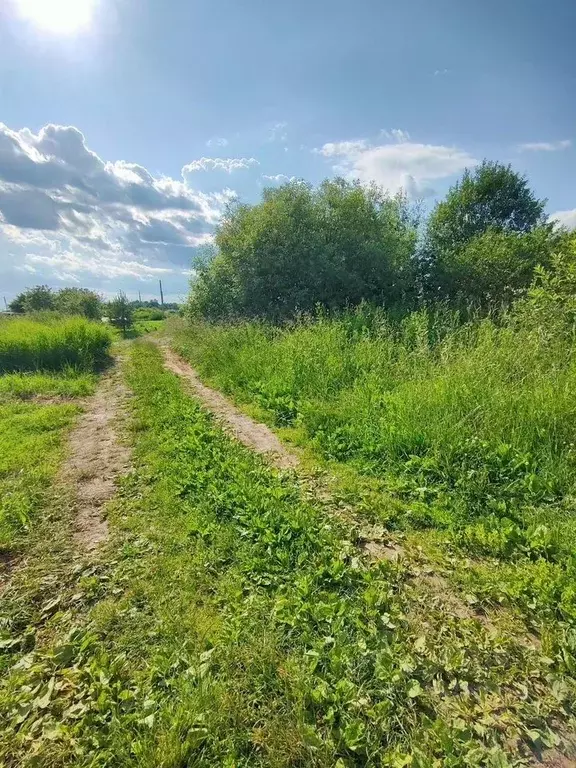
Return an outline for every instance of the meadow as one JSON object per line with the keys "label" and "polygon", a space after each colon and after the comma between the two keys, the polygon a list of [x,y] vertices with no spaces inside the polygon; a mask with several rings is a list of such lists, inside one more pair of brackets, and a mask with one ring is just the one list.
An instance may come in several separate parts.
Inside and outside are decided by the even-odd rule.
{"label": "meadow", "polygon": [[70,368],[86,371],[91,371],[103,365],[107,360],[111,342],[111,336],[107,328],[100,324],[78,317],[60,317],[51,313],[46,313],[38,317],[10,318],[0,320],[0,374],[23,371],[60,371]]}
{"label": "meadow", "polygon": [[516,766],[528,763],[532,751],[557,745],[556,729],[568,720],[575,694],[559,658],[548,659],[549,643],[535,648],[508,618],[496,616],[486,625],[473,615],[461,616],[423,577],[418,552],[399,563],[359,559],[353,531],[291,474],[280,474],[227,435],[173,375],[164,370],[160,353],[152,344],[137,341],[125,370],[133,394],[131,431],[135,467],[107,512],[115,533],[100,562],[64,572],[56,592],[22,587],[3,620],[13,662],[0,689],[0,712],[6,727],[0,735],[0,756],[7,766],[141,766],[145,768],[182,768],[188,766],[354,768],[358,766]]}
{"label": "meadow", "polygon": [[209,382],[223,390],[308,452],[314,462],[321,462],[341,480],[342,491],[371,518],[406,535],[445,565],[452,557],[451,578],[478,606],[509,605],[540,631],[555,626],[570,657],[576,621],[573,554],[576,535],[574,514],[576,409],[573,394],[576,383],[576,364],[571,337],[550,334],[516,314],[496,321],[485,318],[462,323],[454,313],[421,311],[394,322],[381,311],[364,308],[352,313],[304,319],[281,328],[259,323],[216,325],[197,322],[174,329],[176,345]]}
{"label": "meadow", "polygon": [[0,461],[0,553],[10,557],[21,549],[26,534],[46,505],[51,486],[63,458],[65,436],[80,412],[80,399],[93,392],[96,382],[95,371],[106,362],[111,342],[110,334],[103,326],[82,319],[45,316],[37,319],[21,318],[4,319],[0,321],[0,439],[2,446]]}

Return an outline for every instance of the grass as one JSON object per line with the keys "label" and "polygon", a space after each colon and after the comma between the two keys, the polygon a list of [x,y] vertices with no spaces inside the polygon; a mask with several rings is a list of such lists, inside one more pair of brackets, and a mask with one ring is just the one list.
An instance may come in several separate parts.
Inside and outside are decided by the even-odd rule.
{"label": "grass", "polygon": [[[517,638],[508,626],[457,615],[424,577],[418,554],[398,563],[371,564],[358,555],[353,534],[290,474],[277,474],[246,449],[226,436],[199,404],[185,394],[177,378],[163,369],[159,353],[150,343],[136,343],[126,377],[132,390],[134,469],[108,512],[114,538],[97,565],[70,567],[55,590],[21,580],[1,620],[6,673],[0,691],[0,713],[5,726],[0,738],[0,758],[5,766],[140,766],[144,768],[255,767],[461,766],[515,766],[527,764],[532,750],[556,745],[563,728],[570,726],[576,688],[565,663],[544,637],[541,649]],[[40,542],[39,561],[49,556],[50,544]]]}
{"label": "grass", "polygon": [[29,371],[59,371],[72,367],[84,371],[91,371],[103,365],[107,360],[112,338],[108,329],[104,325],[76,317],[50,319],[45,317],[41,319],[17,318],[0,320],[0,373],[7,373]]}
{"label": "grass", "polygon": [[49,490],[63,456],[63,439],[79,410],[76,404],[44,405],[14,401],[0,405],[0,443],[2,447],[0,458],[0,554],[18,549],[20,539],[44,508]]}
{"label": "grass", "polygon": [[86,396],[92,393],[95,383],[95,374],[83,373],[70,369],[59,374],[41,373],[29,373],[7,374],[0,376],[0,401],[15,398],[24,400],[28,399],[49,398],[70,398]]}
{"label": "grass", "polygon": [[16,318],[0,321],[0,384],[0,442],[2,449],[0,456],[0,554],[11,555],[23,548],[25,536],[45,510],[53,481],[63,458],[65,437],[81,408],[73,399],[91,394],[97,381],[93,370],[106,361],[111,338],[105,328],[79,318],[66,319],[45,317],[41,319]]}
{"label": "grass", "polygon": [[404,502],[383,521],[391,527],[441,529],[452,533],[472,552],[507,556],[517,551],[540,551],[541,524],[549,525],[549,547],[570,551],[576,542],[573,525],[559,524],[572,516],[576,461],[576,360],[572,346],[564,340],[544,342],[537,331],[509,323],[497,325],[489,319],[461,325],[452,314],[415,313],[399,324],[392,324],[382,312],[364,310],[345,316],[298,323],[283,329],[257,324],[179,326],[175,333],[176,346],[191,360],[205,378],[240,401],[257,407],[276,428],[290,427],[297,438],[327,460],[347,465],[362,475],[379,481]]}

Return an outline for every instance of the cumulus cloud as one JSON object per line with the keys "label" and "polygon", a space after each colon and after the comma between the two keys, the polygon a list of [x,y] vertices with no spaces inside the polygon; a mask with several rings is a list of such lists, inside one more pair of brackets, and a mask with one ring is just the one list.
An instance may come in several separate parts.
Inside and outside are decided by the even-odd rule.
{"label": "cumulus cloud", "polygon": [[562,226],[569,230],[576,230],[576,209],[571,210],[557,211],[550,216],[550,220],[556,222]]}
{"label": "cumulus cloud", "polygon": [[453,147],[417,143],[410,140],[409,134],[396,128],[385,136],[393,140],[383,144],[373,144],[364,139],[328,143],[315,151],[336,163],[333,167],[334,171],[350,178],[356,178],[365,183],[374,181],[394,193],[402,189],[412,197],[424,197],[434,193],[429,183],[459,173],[466,168],[476,164],[477,160],[466,151]]}
{"label": "cumulus cloud", "polygon": [[550,142],[529,142],[518,145],[518,150],[522,152],[527,151],[532,151],[536,152],[540,151],[549,152],[560,151],[569,148],[572,142],[568,139]]}
{"label": "cumulus cloud", "polygon": [[223,171],[230,173],[237,170],[246,169],[254,166],[259,165],[259,161],[254,158],[213,158],[203,157],[184,166],[182,170],[184,175],[198,171]]}
{"label": "cumulus cloud", "polygon": [[[61,279],[83,274],[109,279],[120,277],[150,279],[158,274],[179,274],[189,265],[194,249],[210,240],[212,231],[226,204],[234,194],[229,188],[212,195],[191,188],[185,178],[192,164],[186,166],[180,179],[153,175],[143,166],[121,160],[105,161],[89,148],[82,133],[73,126],[47,125],[36,134],[26,128],[13,130],[0,123],[0,271],[4,276],[17,266]],[[247,165],[257,164],[257,160],[250,158]]]}
{"label": "cumulus cloud", "polygon": [[286,183],[295,181],[297,179],[294,176],[290,177],[284,174],[281,173],[273,175],[269,175],[263,174],[262,178],[268,181],[276,183]]}

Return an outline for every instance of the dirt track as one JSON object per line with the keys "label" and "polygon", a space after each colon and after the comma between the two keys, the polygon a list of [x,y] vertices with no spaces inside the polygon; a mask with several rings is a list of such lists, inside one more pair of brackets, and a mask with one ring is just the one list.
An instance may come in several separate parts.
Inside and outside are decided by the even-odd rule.
{"label": "dirt track", "polygon": [[237,409],[219,392],[208,387],[201,382],[193,368],[169,348],[162,346],[166,365],[169,370],[183,378],[189,383],[197,396],[218,419],[226,430],[234,435],[237,440],[256,452],[267,456],[273,465],[282,469],[295,468],[299,463],[298,458],[285,447],[271,429],[264,424],[255,422]]}
{"label": "dirt track", "polygon": [[95,550],[108,536],[108,525],[103,513],[103,506],[115,495],[117,478],[129,469],[129,449],[118,440],[117,430],[123,404],[127,396],[127,390],[122,381],[117,361],[113,367],[101,380],[95,394],[87,400],[86,409],[72,433],[69,442],[69,455],[61,474],[63,482],[73,485],[77,509],[74,537],[79,549],[89,552]]}

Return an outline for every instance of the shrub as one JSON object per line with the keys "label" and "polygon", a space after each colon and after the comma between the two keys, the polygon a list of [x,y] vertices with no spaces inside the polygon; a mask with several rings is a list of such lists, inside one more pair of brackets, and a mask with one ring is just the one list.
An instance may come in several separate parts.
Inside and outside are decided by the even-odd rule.
{"label": "shrub", "polygon": [[412,273],[416,234],[414,215],[402,196],[390,197],[376,186],[368,187],[338,179],[325,182],[317,188],[296,181],[276,189],[265,190],[262,202],[254,206],[234,205],[228,211],[216,234],[217,253],[208,263],[197,265],[190,303],[190,312],[211,319],[238,317],[260,317],[284,321],[299,311],[312,311],[317,304],[332,308],[358,304],[365,299],[392,305],[400,301],[413,284]]}

